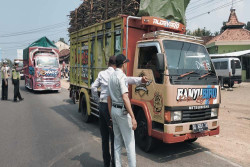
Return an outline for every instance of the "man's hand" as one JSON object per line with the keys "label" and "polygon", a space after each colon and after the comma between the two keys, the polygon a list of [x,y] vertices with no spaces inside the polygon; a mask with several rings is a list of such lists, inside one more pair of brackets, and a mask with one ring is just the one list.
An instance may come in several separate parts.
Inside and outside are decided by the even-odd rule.
{"label": "man's hand", "polygon": [[132,118],[132,129],[135,130],[136,130],[137,126],[137,122],[135,118]]}
{"label": "man's hand", "polygon": [[145,76],[143,76],[141,80],[142,83],[147,83],[149,81],[147,77]]}

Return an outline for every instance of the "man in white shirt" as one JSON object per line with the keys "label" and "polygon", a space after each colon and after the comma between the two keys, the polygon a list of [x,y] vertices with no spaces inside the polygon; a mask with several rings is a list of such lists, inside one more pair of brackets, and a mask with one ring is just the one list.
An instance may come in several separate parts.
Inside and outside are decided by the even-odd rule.
{"label": "man in white shirt", "polygon": [[137,127],[137,123],[134,116],[129,98],[128,93],[128,88],[126,72],[127,68],[127,63],[129,60],[122,54],[116,56],[116,69],[114,73],[110,77],[108,84],[108,108],[112,118],[114,134],[114,143],[115,159],[115,163],[116,167],[122,167],[121,153],[122,147],[124,142],[127,153],[129,167],[136,167],[136,159],[135,146],[134,131]]}
{"label": "man in white shirt", "polygon": [[[109,114],[107,101],[108,91],[108,84],[109,78],[115,71],[116,65],[116,57],[114,56],[109,57],[108,69],[105,70],[100,72],[91,87],[92,97],[94,98],[96,102],[99,102],[99,113],[100,119],[99,117],[100,125],[100,130],[102,138],[102,146],[104,165],[105,167],[109,167],[111,162],[113,167],[114,165],[115,167],[114,156],[114,135],[112,127],[112,123],[110,119],[110,115]],[[146,77],[128,77],[126,81],[129,84],[138,84],[145,83],[148,81]],[[111,136],[111,155],[110,157],[109,144],[109,136]],[[98,90],[99,86],[101,88],[100,99],[98,96]]]}

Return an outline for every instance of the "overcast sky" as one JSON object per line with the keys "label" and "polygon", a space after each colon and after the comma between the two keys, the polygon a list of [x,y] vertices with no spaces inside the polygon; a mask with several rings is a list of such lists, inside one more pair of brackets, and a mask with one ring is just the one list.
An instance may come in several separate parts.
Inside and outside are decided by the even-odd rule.
{"label": "overcast sky", "polygon": [[[47,36],[51,40],[58,41],[60,37],[64,37],[67,42],[68,38],[68,33],[67,31],[69,19],[68,18],[69,12],[77,8],[82,1],[80,0],[0,0],[0,48],[2,48],[2,58],[8,58],[13,59],[17,57],[17,49],[22,49],[27,47],[31,43],[43,36]],[[191,0],[186,12],[187,24],[187,29],[193,30],[199,27],[201,28],[205,27],[212,32],[219,31],[223,21],[227,21],[229,16],[232,0]],[[239,20],[240,21],[245,23],[250,20],[249,7],[250,9],[250,0],[234,0],[236,12]],[[209,12],[211,14],[203,14]]]}

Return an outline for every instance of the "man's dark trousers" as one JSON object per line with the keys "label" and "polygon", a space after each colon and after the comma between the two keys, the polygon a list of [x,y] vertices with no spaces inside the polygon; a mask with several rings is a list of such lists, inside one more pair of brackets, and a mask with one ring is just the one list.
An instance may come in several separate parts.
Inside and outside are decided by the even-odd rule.
{"label": "man's dark trousers", "polygon": [[[108,109],[108,104],[106,103],[100,103],[99,107],[100,117],[99,122],[100,120],[100,130],[102,138],[102,148],[103,154],[104,166],[106,167],[110,167],[110,162],[112,162],[112,166],[115,166],[114,151],[114,135],[113,131],[109,126],[111,125],[110,121],[110,117]],[[109,138],[111,138],[111,155],[110,157],[109,144]]]}
{"label": "man's dark trousers", "polygon": [[5,85],[5,81],[6,80],[2,79],[2,100],[7,100],[8,98],[8,79],[7,82],[7,86]]}
{"label": "man's dark trousers", "polygon": [[18,100],[17,99],[18,96],[19,100],[22,99],[19,89],[19,79],[13,79],[14,89],[14,101]]}

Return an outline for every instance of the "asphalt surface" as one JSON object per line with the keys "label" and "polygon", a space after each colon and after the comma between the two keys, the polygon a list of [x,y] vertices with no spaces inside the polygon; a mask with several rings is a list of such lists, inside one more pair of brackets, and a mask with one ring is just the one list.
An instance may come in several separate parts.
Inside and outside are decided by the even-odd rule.
{"label": "asphalt surface", "polygon": [[[12,102],[13,98],[13,85],[9,85],[9,101],[0,101],[0,167],[49,167],[53,166],[64,167],[99,167],[103,166],[102,160],[101,141],[97,120],[89,124],[83,123],[80,112],[79,114],[77,104],[73,104],[69,98],[67,89],[62,89],[59,93],[51,92],[44,92],[40,93],[29,91],[24,88],[23,80],[21,83],[21,94],[24,98],[24,101],[16,103]],[[218,166],[222,167],[235,166],[239,166],[231,161],[216,155],[205,148],[200,146],[196,143],[192,144],[183,143],[170,145],[159,143],[154,151],[150,153],[145,153],[136,147],[137,157],[137,167],[156,167],[167,166],[174,167],[183,166],[187,167],[206,166]],[[127,166],[126,152],[123,149],[123,165]]]}

